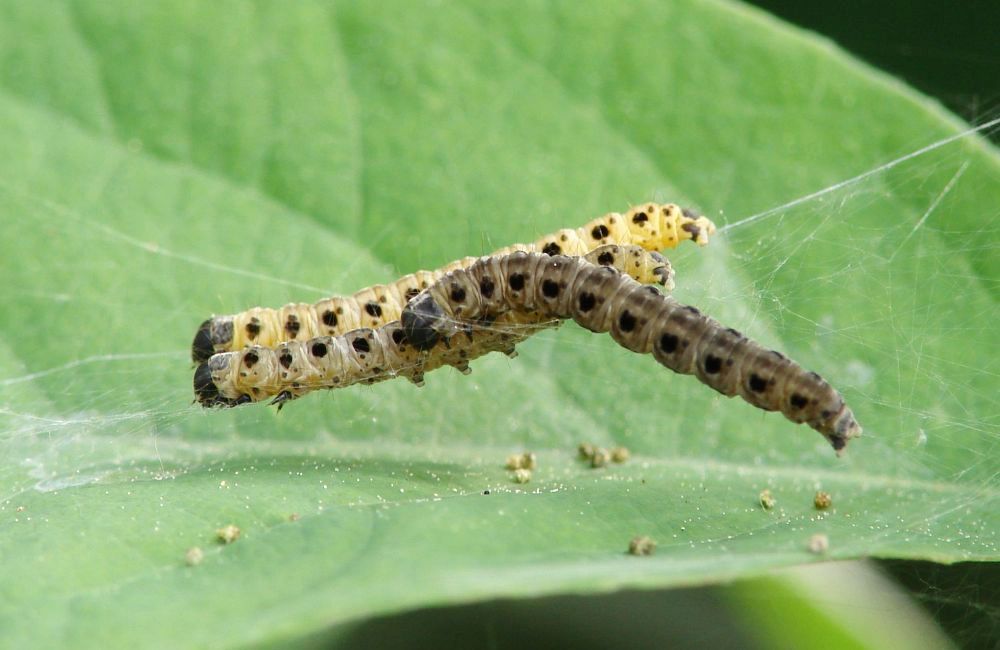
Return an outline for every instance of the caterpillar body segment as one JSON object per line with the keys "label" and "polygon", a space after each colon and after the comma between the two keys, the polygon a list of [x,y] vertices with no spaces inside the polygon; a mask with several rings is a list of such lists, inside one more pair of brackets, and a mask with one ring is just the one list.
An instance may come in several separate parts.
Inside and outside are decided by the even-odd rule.
{"label": "caterpillar body segment", "polygon": [[[272,347],[253,345],[242,350],[214,354],[195,369],[194,384],[196,398],[203,406],[233,406],[272,398],[279,405],[318,389],[343,387],[357,383],[373,383],[399,376],[421,385],[425,373],[447,365],[468,374],[471,360],[497,350],[514,357],[516,344],[542,330],[561,323],[544,312],[521,312],[507,310],[497,316],[456,327],[456,335],[450,343],[428,351],[412,346],[397,320],[376,328],[356,328],[338,336],[320,336],[305,340],[283,341]],[[596,264],[616,269],[615,273],[627,273],[638,282],[661,285],[668,290],[673,289],[673,269],[662,255],[634,246],[604,245],[587,254],[585,258]]]}
{"label": "caterpillar body segment", "polygon": [[702,383],[727,396],[738,396],[760,409],[780,412],[792,422],[805,423],[822,434],[838,453],[862,430],[841,395],[817,373],[809,372],[777,351],[766,349],[734,329],[725,327],[692,306],[687,306],[608,267],[599,267],[580,257],[546,256],[533,253],[519,253],[485,258],[466,269],[453,271],[407,304],[401,319],[406,338],[416,347],[432,351],[454,339],[468,323],[495,318],[510,310],[572,320],[593,332],[608,332],[619,345],[641,354],[651,353],[659,363],[678,373],[695,375]]}
{"label": "caterpillar body segment", "polygon": [[536,332],[559,324],[558,320],[538,318],[537,325],[521,325],[519,330],[508,332],[499,327],[472,328],[455,339],[451,346],[441,346],[430,352],[420,350],[406,341],[398,320],[377,329],[362,328],[334,337],[319,337],[306,341],[286,341],[273,348],[254,346],[235,352],[217,353],[198,366],[194,380],[196,398],[204,406],[233,406],[270,399],[278,406],[319,389],[341,388],[356,384],[371,384],[397,377],[405,378],[419,386],[424,385],[424,374],[445,366],[451,366],[466,374],[470,373],[469,362],[490,352],[499,351],[515,357],[515,345]]}
{"label": "caterpillar body segment", "polygon": [[[455,261],[435,271],[420,271],[405,276],[390,284],[377,284],[349,296],[333,297],[314,303],[292,303],[278,309],[256,307],[235,315],[217,316],[206,320],[199,326],[192,344],[192,360],[198,364],[217,352],[240,350],[252,346],[273,347],[282,341],[307,340],[320,336],[334,336],[362,327],[376,328],[398,319],[407,301],[449,272],[470,266],[480,258],[467,257]],[[520,251],[570,255],[583,255],[601,246],[611,244],[636,245],[650,251],[673,248],[687,239],[704,246],[716,228],[709,219],[677,205],[648,203],[631,208],[626,214],[610,213],[576,229],[563,229],[528,244],[517,244],[497,251],[491,255],[502,255]]]}
{"label": "caterpillar body segment", "polygon": [[[320,387],[334,388],[359,383],[371,383],[396,376],[398,369],[418,373],[418,359],[423,355],[413,347],[406,345],[398,321],[378,329],[360,328],[336,337],[323,336],[304,341],[285,341],[272,348],[253,346],[238,352],[218,353],[196,369],[194,384],[197,400],[206,406],[232,406],[272,398],[279,406]],[[419,380],[415,373],[410,377]]]}

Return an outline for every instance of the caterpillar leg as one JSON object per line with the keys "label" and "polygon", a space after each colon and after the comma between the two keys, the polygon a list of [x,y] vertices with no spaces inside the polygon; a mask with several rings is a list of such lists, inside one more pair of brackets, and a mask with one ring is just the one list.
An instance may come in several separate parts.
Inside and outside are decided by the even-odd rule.
{"label": "caterpillar leg", "polygon": [[279,413],[286,403],[295,399],[295,396],[289,391],[285,390],[278,393],[269,404],[271,406],[276,406]]}

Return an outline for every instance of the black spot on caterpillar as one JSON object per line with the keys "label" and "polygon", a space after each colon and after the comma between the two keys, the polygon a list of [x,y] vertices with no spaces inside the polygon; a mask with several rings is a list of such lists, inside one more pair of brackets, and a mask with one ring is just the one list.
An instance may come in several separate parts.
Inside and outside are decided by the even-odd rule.
{"label": "black spot on caterpillar", "polygon": [[[584,258],[521,253],[483,258],[466,269],[453,271],[411,301],[403,311],[401,319],[405,335],[412,345],[430,351],[447,344],[469,323],[497,317],[509,311],[535,313],[559,319],[572,319],[592,332],[609,332],[616,342],[635,353],[651,353],[658,362],[677,373],[694,375],[703,383],[727,396],[739,396],[759,409],[779,411],[792,422],[807,424],[824,435],[838,453],[862,431],[841,395],[816,373],[809,372],[777,351],[768,350],[733,329],[725,327],[713,319],[610,268],[597,266]],[[484,282],[497,288],[487,297],[478,289]]]}
{"label": "black spot on caterpillar", "polygon": [[[233,406],[272,398],[279,405],[318,389],[343,387],[358,383],[370,384],[401,375],[421,385],[425,373],[447,364],[465,373],[469,372],[469,361],[493,351],[501,351],[513,357],[515,344],[541,330],[560,323],[543,313],[521,313],[509,310],[493,319],[462,325],[462,333],[449,344],[427,351],[414,347],[408,340],[398,320],[377,328],[358,328],[337,336],[322,336],[303,341],[283,341],[273,348],[255,345],[240,351],[217,353],[197,367],[194,377],[194,388],[197,399],[203,406]],[[662,255],[634,246],[605,245],[587,254],[585,258],[629,275],[639,282],[662,285],[668,290],[673,289],[673,270]],[[494,290],[483,284],[477,288],[478,295],[489,294]],[[454,299],[465,297],[453,292]]]}
{"label": "black spot on caterpillar", "polygon": [[[449,264],[436,271],[420,271],[404,276],[393,283],[373,285],[350,296],[329,298],[314,304],[292,303],[278,309],[255,307],[239,314],[209,318],[200,325],[192,342],[192,360],[197,363],[204,361],[217,352],[238,350],[254,345],[273,347],[282,341],[307,340],[323,335],[334,336],[362,327],[376,328],[399,318],[402,309],[408,300],[435,282],[448,272],[471,265],[479,258],[467,257]],[[647,204],[631,208],[626,214],[610,213],[576,229],[560,230],[529,245],[517,244],[493,253],[498,256],[520,250],[549,254],[583,255],[600,246],[609,244],[636,245],[650,251],[676,247],[683,240],[691,240],[700,245],[705,245],[716,227],[705,217],[673,204]]]}

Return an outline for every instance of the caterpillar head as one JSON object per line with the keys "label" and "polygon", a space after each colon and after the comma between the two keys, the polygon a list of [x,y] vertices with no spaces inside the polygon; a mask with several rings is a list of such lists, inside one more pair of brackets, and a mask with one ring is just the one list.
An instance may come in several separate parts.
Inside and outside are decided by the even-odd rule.
{"label": "caterpillar head", "polygon": [[193,340],[192,347],[192,361],[197,363],[205,361],[214,353],[214,346],[211,337],[211,327],[212,319],[206,319],[199,327]]}
{"label": "caterpillar head", "polygon": [[[214,379],[211,357],[208,361],[200,363],[194,374],[193,385],[197,401],[204,407],[234,407],[252,401],[247,394],[234,399],[222,396]],[[226,355],[217,355],[219,359]]]}
{"label": "caterpillar head", "polygon": [[436,328],[446,317],[443,311],[430,294],[425,292],[419,295],[409,302],[402,312],[401,319],[403,330],[408,341],[419,350],[427,350],[433,348],[441,336]]}
{"label": "caterpillar head", "polygon": [[230,315],[222,317],[215,317],[205,320],[199,327],[193,340],[191,349],[193,362],[200,363],[207,361],[216,352],[216,348],[226,347],[232,342],[234,328],[233,319]]}
{"label": "caterpillar head", "polygon": [[193,385],[197,401],[206,407],[218,405],[225,405],[226,399],[221,397],[213,378],[211,370],[207,362],[202,362],[197,368],[194,375]]}

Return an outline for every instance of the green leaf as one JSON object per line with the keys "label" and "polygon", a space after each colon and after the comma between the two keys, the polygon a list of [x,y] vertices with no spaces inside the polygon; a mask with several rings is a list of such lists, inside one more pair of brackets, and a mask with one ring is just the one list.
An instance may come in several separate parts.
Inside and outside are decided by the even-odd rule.
{"label": "green leaf", "polygon": [[[739,5],[711,2],[551,3],[135,3],[97,1],[0,4],[0,195],[3,352],[0,373],[0,645],[237,645],[297,638],[335,624],[414,607],[489,598],[709,583],[821,559],[805,551],[811,534],[829,536],[828,558],[880,557],[995,561],[998,557],[997,413],[1000,161],[978,137],[964,137],[799,203],[789,203],[961,132],[964,127],[928,100],[820,42]],[[211,314],[320,298],[539,235],[653,198],[697,206],[727,228],[706,248],[673,251],[678,297],[786,352],[842,389],[867,432],[838,460],[815,432],[730,400],[570,324],[525,343],[519,359],[481,359],[470,377],[440,370],[422,390],[398,381],[311,396],[277,414],[261,406],[206,413],[192,404],[188,346],[199,321]],[[631,462],[595,472],[574,459],[583,440],[631,448]],[[531,484],[516,486],[501,466],[508,452],[535,450],[540,466]],[[657,539],[657,555],[639,559],[623,553],[636,533]],[[215,543],[215,529],[232,522],[244,532],[230,547]],[[811,498],[819,486],[833,494],[833,510],[816,513]],[[779,499],[772,512],[756,505],[764,487]],[[185,567],[186,549],[203,547],[203,564]]]}

